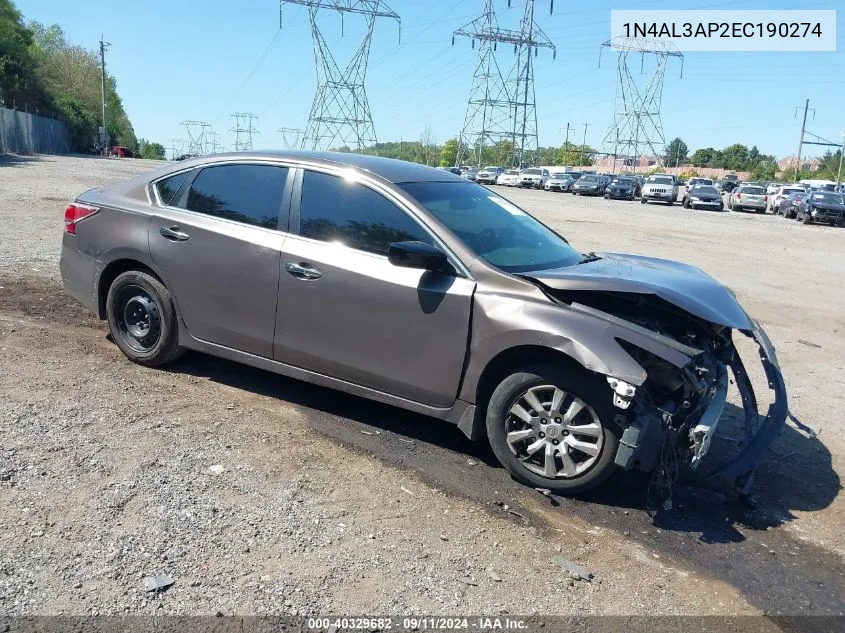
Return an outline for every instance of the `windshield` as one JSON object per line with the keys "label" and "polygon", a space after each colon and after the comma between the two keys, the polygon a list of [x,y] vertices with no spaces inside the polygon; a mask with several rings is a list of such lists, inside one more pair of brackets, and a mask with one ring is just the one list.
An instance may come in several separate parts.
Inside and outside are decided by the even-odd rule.
{"label": "windshield", "polygon": [[590,182],[597,181],[599,177],[592,175],[581,176],[580,180],[584,182]]}
{"label": "windshield", "polygon": [[719,193],[715,187],[703,185],[698,185],[693,188],[693,193],[698,195],[702,194],[706,194],[719,195]]}
{"label": "windshield", "polygon": [[667,177],[652,177],[648,179],[648,183],[663,184],[673,184],[673,181],[671,177]]}
{"label": "windshield", "polygon": [[632,180],[628,178],[614,178],[611,184],[628,185],[629,187],[632,183]]}
{"label": "windshield", "polygon": [[822,202],[824,203],[841,205],[844,204],[842,195],[840,194],[824,192],[813,193],[812,198],[813,202]]}
{"label": "windshield", "polygon": [[484,171],[495,171],[499,170],[499,167],[495,166],[489,166],[484,168]]}
{"label": "windshield", "polygon": [[509,175],[518,175],[520,174],[519,170],[507,170],[505,173]]}
{"label": "windshield", "polygon": [[491,264],[507,272],[515,273],[563,267],[577,264],[582,256],[561,237],[507,200],[480,186],[470,183],[434,182],[415,182],[400,185],[430,213],[454,233],[474,252]]}
{"label": "windshield", "polygon": [[527,169],[522,173],[530,175],[538,175],[542,172],[538,169]]}

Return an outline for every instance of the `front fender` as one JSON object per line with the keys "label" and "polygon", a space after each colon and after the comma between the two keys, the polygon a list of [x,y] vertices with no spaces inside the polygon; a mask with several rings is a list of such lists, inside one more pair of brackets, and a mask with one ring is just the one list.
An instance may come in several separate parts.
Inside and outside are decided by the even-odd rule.
{"label": "front fender", "polygon": [[646,372],[619,343],[621,339],[649,351],[679,367],[685,365],[698,351],[612,315],[584,306],[570,306],[557,304],[546,298],[529,300],[524,296],[514,297],[492,294],[476,293],[474,298],[473,325],[468,362],[460,397],[469,402],[475,402],[479,380],[488,364],[502,352],[522,346],[540,346],[566,354],[588,370],[621,379],[634,385],[641,385],[647,377]]}

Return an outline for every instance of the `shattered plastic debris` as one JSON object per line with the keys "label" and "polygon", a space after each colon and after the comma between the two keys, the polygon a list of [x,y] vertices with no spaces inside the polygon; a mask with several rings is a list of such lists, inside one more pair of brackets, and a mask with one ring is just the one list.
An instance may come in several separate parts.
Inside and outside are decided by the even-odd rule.
{"label": "shattered plastic debris", "polygon": [[172,578],[165,574],[162,574],[154,576],[148,576],[143,579],[143,584],[146,592],[161,591],[165,590],[174,584],[175,582]]}
{"label": "shattered plastic debris", "polygon": [[554,557],[550,561],[569,573],[572,578],[576,577],[583,580],[591,581],[594,576],[587,568],[572,562],[562,557]]}

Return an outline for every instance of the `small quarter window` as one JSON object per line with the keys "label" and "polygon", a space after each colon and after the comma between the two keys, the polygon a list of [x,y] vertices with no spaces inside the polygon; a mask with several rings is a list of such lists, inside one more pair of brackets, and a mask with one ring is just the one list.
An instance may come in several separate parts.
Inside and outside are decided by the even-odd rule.
{"label": "small quarter window", "polygon": [[191,171],[189,170],[164,179],[157,182],[155,186],[161,203],[166,206],[172,206],[177,199],[177,195],[181,188],[188,178]]}

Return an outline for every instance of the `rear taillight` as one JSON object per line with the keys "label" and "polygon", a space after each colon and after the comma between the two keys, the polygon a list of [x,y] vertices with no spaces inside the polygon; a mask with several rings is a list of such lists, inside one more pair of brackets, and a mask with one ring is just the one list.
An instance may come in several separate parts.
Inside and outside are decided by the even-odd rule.
{"label": "rear taillight", "polygon": [[764,202],[767,202],[768,200],[768,195],[764,195]]}
{"label": "rear taillight", "polygon": [[99,209],[77,204],[70,204],[65,210],[65,231],[71,234],[76,234],[76,224],[82,220],[97,213]]}
{"label": "rear taillight", "polygon": [[741,199],[741,193],[737,193],[736,195],[737,199]]}

